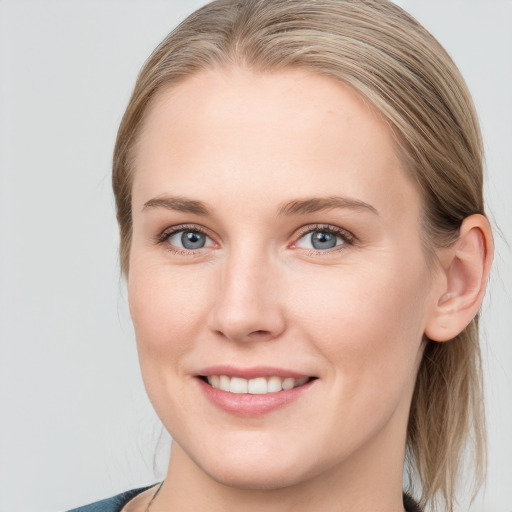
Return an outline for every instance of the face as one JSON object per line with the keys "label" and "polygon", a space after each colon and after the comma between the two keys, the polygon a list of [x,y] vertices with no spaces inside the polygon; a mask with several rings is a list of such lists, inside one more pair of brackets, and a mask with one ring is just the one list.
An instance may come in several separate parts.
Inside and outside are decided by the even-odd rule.
{"label": "face", "polygon": [[420,195],[396,156],[391,133],[385,123],[345,85],[305,70],[289,70],[266,74],[237,69],[202,72],[159,94],[148,113],[136,154],[133,193],[133,235],[128,283],[129,300],[144,381],[153,406],[181,452],[200,471],[218,481],[245,488],[285,487],[332,471],[348,471],[365,461],[403,456],[408,410],[423,346],[422,339],[433,301],[432,280],[420,239]]}

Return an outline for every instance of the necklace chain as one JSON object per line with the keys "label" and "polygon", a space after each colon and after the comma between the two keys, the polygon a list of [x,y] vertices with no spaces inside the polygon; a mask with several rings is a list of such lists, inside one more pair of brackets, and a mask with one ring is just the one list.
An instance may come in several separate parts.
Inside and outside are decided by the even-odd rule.
{"label": "necklace chain", "polygon": [[158,495],[162,487],[163,483],[163,480],[158,487],[156,491],[152,497],[146,509],[145,508],[145,512],[149,512],[152,505],[154,501]]}

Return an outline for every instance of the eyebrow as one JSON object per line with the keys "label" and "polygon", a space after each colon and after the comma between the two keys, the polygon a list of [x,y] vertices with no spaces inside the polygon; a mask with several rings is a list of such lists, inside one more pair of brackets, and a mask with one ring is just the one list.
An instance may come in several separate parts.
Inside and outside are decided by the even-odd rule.
{"label": "eyebrow", "polygon": [[[278,209],[278,216],[304,215],[321,211],[338,208],[345,209],[366,210],[378,215],[376,208],[369,204],[359,200],[337,196],[331,196],[329,197],[298,199],[287,202],[281,205]],[[204,202],[183,197],[166,196],[151,199],[144,204],[142,209],[143,211],[149,208],[164,208],[169,210],[186,212],[202,216],[206,216],[211,215],[211,209]]]}
{"label": "eyebrow", "polygon": [[355,199],[336,196],[331,196],[326,198],[310,198],[290,201],[281,206],[278,211],[278,215],[302,215],[338,208],[344,209],[367,210],[377,215],[378,215],[377,209],[371,205],[362,201]]}
{"label": "eyebrow", "polygon": [[194,200],[182,197],[171,197],[168,196],[164,197],[152,198],[143,205],[142,211],[149,208],[157,208],[159,207],[175,211],[181,211],[191,213],[202,216],[206,216],[210,214],[210,210],[203,201]]}

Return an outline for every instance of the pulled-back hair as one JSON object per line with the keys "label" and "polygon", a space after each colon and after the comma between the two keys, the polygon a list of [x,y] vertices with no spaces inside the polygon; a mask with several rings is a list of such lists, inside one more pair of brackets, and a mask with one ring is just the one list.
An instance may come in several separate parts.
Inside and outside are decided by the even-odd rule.
{"label": "pulled-back hair", "polygon": [[[397,151],[417,183],[422,197],[422,236],[426,254],[431,264],[436,248],[448,246],[456,240],[462,221],[471,214],[484,212],[482,189],[482,142],[477,118],[469,92],[457,68],[447,53],[428,31],[403,10],[387,0],[217,0],[198,10],[181,23],[156,49],[142,68],[119,129],[113,160],[113,183],[121,238],[120,255],[122,272],[128,274],[132,227],[131,201],[134,151],[148,106],[157,93],[202,70],[232,66],[247,67],[258,72],[274,71],[285,68],[302,67],[339,80],[349,86],[384,118],[394,135]],[[440,343],[428,340],[418,374],[409,418],[406,459],[410,485],[416,482],[421,506],[434,508],[442,501],[450,512],[455,502],[455,486],[460,476],[464,454],[473,453],[475,491],[483,480],[485,469],[485,433],[478,325],[477,316],[463,332],[448,342]]]}

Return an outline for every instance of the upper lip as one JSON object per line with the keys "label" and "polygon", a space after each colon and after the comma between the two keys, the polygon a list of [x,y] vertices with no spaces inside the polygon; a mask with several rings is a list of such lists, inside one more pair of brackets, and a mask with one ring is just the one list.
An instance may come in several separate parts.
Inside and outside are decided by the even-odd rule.
{"label": "upper lip", "polygon": [[296,371],[288,369],[266,366],[258,366],[243,368],[226,365],[217,365],[204,368],[199,372],[199,376],[204,376],[225,375],[231,377],[238,377],[246,379],[250,379],[260,377],[270,377],[275,376],[283,378],[293,378],[298,379],[306,377],[312,377],[312,374],[306,374]]}

